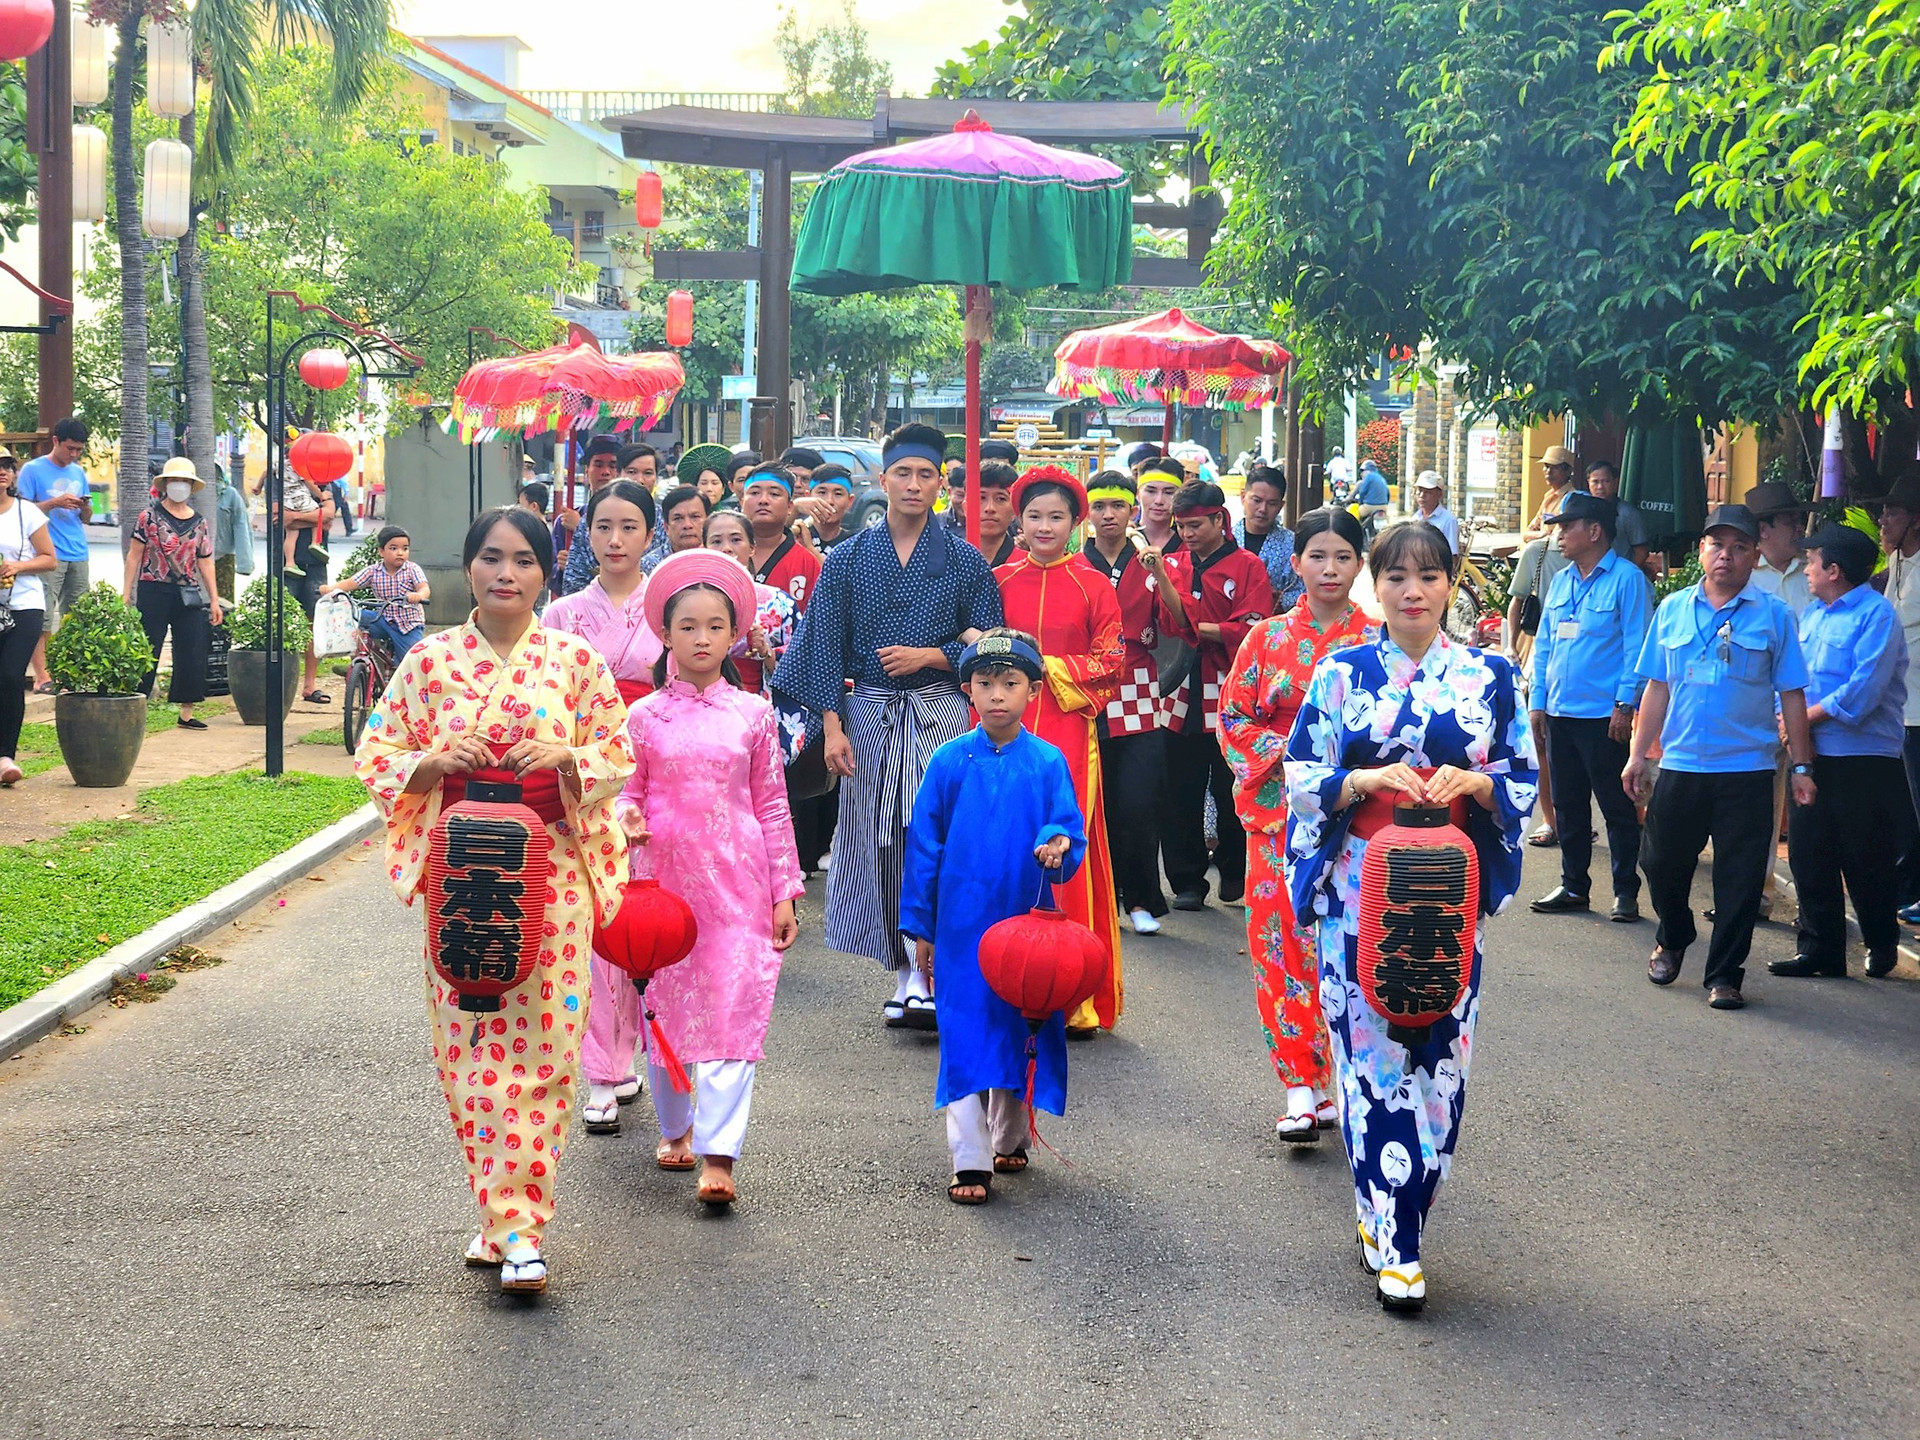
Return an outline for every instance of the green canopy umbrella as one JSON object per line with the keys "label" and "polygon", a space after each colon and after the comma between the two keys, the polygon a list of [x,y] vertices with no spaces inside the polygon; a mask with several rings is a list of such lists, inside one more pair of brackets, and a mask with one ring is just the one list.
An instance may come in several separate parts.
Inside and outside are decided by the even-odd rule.
{"label": "green canopy umbrella", "polygon": [[1638,508],[1645,519],[1649,542],[1656,549],[1664,548],[1675,539],[1697,536],[1704,526],[1706,515],[1706,485],[1701,431],[1697,422],[1662,422],[1628,425],[1622,460],[1621,497]]}
{"label": "green canopy umbrella", "polygon": [[1127,282],[1132,274],[1131,186],[1120,168],[1095,156],[1043,146],[1020,137],[997,134],[970,109],[950,134],[854,155],[823,176],[807,209],[796,244],[793,288],[834,296],[924,284],[960,284],[966,288],[966,339],[968,534],[977,543],[980,421],[979,357],[991,320],[990,286],[1021,290],[1057,286],[1096,290]]}

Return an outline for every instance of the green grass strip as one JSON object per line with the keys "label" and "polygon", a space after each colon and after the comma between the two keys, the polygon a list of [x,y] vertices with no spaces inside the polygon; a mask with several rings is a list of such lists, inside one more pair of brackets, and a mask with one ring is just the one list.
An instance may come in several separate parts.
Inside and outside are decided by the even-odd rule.
{"label": "green grass strip", "polygon": [[13,1004],[110,948],[198,901],[357,808],[368,799],[364,787],[352,779],[291,772],[273,781],[254,770],[184,780],[143,791],[133,818],[79,824],[55,839],[0,848],[0,892],[15,923],[0,928],[0,1005]]}

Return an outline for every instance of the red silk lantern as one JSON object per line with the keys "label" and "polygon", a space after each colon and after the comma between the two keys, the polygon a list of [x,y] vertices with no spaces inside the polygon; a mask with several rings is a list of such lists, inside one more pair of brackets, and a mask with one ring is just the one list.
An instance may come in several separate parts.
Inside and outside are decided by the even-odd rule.
{"label": "red silk lantern", "polygon": [[[651,878],[635,878],[623,885],[620,905],[609,924],[595,929],[591,947],[597,955],[629,974],[643,1002],[648,982],[659,970],[687,958],[698,938],[698,924],[686,901]],[[644,1009],[653,1050],[679,1093],[691,1093],[691,1082],[660,1027],[651,1008]]]}
{"label": "red silk lantern", "polygon": [[38,51],[49,39],[56,17],[52,0],[0,0],[0,60],[19,61]]}
{"label": "red silk lantern", "polygon": [[663,211],[663,185],[659,171],[643,171],[638,177],[635,190],[635,217],[637,225],[644,229],[656,229],[661,224]]}
{"label": "red silk lantern", "polygon": [[1480,893],[1477,853],[1447,807],[1405,804],[1394,806],[1392,821],[1369,836],[1361,875],[1358,950],[1359,986],[1370,1007],[1388,1022],[1388,1037],[1403,1045],[1425,1044],[1432,1025],[1450,1012],[1465,993],[1471,977]]}
{"label": "red silk lantern", "polygon": [[301,478],[317,485],[324,485],[343,477],[351,470],[354,459],[354,447],[345,437],[329,432],[306,432],[294,440],[287,453],[288,462]]}
{"label": "red silk lantern", "polygon": [[681,348],[691,345],[693,336],[693,297],[688,291],[676,290],[669,294],[666,302],[665,335],[667,346]]}
{"label": "red silk lantern", "polygon": [[435,971],[455,993],[459,1008],[477,1014],[498,1011],[502,995],[524,984],[534,972],[542,946],[547,897],[553,871],[550,839],[540,815],[524,801],[520,785],[469,777],[462,796],[444,808],[428,836],[427,889],[427,947]]}
{"label": "red silk lantern", "polygon": [[298,361],[298,372],[302,381],[311,388],[330,391],[345,385],[349,375],[348,357],[341,350],[333,348],[307,350]]}

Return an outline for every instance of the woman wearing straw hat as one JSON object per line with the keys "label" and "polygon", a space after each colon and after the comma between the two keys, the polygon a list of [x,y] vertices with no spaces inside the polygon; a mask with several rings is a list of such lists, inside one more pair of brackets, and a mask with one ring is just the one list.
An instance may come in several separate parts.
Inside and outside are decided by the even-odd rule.
{"label": "woman wearing straw hat", "polygon": [[123,597],[137,608],[157,661],[140,688],[150,696],[163,643],[171,631],[172,660],[167,702],[179,705],[178,727],[192,730],[206,730],[205,722],[194,718],[194,706],[205,699],[211,628],[222,621],[222,605],[215,578],[213,533],[206,520],[194,510],[190,498],[205,486],[189,458],[168,459],[155,483],[156,499],[136,518],[125,563]]}

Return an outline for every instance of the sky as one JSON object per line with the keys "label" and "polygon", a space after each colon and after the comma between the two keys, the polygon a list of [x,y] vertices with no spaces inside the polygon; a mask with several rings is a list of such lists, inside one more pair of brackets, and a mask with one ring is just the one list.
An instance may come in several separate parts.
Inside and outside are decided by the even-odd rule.
{"label": "sky", "polygon": [[[781,6],[778,0],[638,0],[547,0],[531,8],[521,0],[396,0],[397,26],[411,35],[515,34],[532,48],[521,57],[521,89],[778,91],[784,76],[771,43]],[[994,37],[1009,12],[1006,0],[859,0],[857,14],[867,27],[875,53],[894,67],[894,93],[926,95],[937,67],[973,43]],[[842,0],[789,0],[807,31],[839,16]]]}

